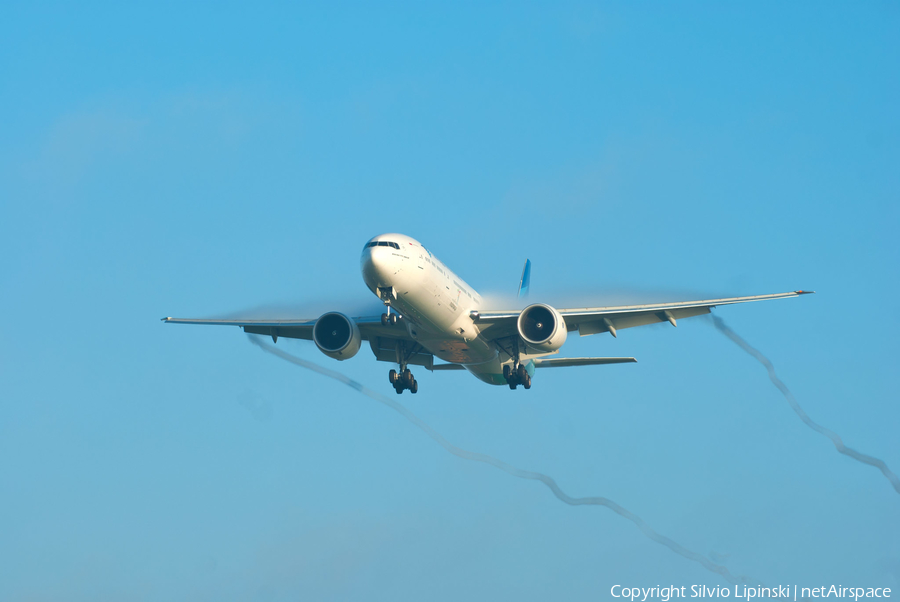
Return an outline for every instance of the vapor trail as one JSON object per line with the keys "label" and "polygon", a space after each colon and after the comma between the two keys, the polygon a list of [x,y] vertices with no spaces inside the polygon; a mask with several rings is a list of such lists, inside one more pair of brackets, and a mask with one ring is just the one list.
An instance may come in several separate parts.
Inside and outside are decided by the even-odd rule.
{"label": "vapor trail", "polygon": [[260,337],[248,335],[251,341],[265,351],[294,364],[313,371],[343,383],[400,414],[450,453],[464,459],[488,464],[518,478],[541,481],[560,501],[573,506],[604,506],[635,524],[648,538],[666,547],[683,557],[700,564],[709,571],[720,575],[732,584],[757,583],[744,576],[733,576],[726,567],[712,562],[704,556],[685,548],[673,540],[658,533],[636,515],[605,497],[592,497],[574,498],[565,493],[552,477],[541,473],[519,469],[491,456],[462,449],[450,443],[440,434],[401,404],[381,394],[342,374],[294,356],[262,341]]}
{"label": "vapor trail", "polygon": [[773,365],[768,358],[738,335],[718,316],[712,315],[713,323],[717,329],[752,356],[764,366],[772,383],[779,389],[794,411],[807,426],[830,439],[839,453],[846,455],[858,461],[878,468],[888,480],[896,491],[900,494],[900,479],[887,466],[882,460],[859,452],[845,445],[839,435],[813,421],[800,406],[788,388],[777,376]]}

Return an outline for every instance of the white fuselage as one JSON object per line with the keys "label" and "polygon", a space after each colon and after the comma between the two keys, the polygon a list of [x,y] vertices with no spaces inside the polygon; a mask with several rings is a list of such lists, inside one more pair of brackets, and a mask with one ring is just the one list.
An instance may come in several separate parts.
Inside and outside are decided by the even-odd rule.
{"label": "white fuselage", "polygon": [[[493,384],[507,384],[502,375],[502,365],[512,359],[492,342],[480,336],[478,327],[469,314],[482,306],[482,299],[476,291],[451,271],[416,240],[402,234],[385,234],[372,238],[364,249],[361,258],[361,268],[364,281],[370,290],[381,299],[389,298],[391,307],[403,316],[410,336],[430,353],[447,362],[462,364],[480,379]],[[531,361],[527,367],[532,373]]]}

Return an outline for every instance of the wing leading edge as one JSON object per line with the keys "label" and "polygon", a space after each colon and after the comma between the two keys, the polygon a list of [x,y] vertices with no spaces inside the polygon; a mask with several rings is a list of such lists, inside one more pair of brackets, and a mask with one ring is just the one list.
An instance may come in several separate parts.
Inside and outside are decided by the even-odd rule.
{"label": "wing leading edge", "polygon": [[[558,310],[565,320],[569,331],[578,331],[581,336],[609,332],[615,337],[619,329],[669,321],[675,327],[678,319],[707,314],[716,306],[758,301],[790,298],[815,292],[799,290],[785,293],[668,303],[623,306],[572,308]],[[497,338],[514,334],[520,310],[510,311],[477,311],[470,314],[486,337]]]}
{"label": "wing leading edge", "polygon": [[210,319],[188,319],[167,317],[162,319],[163,323],[201,325],[216,325],[237,326],[243,329],[246,333],[270,336],[276,341],[278,337],[312,340],[312,329],[316,320],[232,320]]}
{"label": "wing leading edge", "polygon": [[[253,320],[189,319],[167,317],[162,319],[163,323],[205,325],[219,325],[236,326],[242,328],[246,333],[270,336],[275,340],[279,337],[310,340],[314,339],[312,333],[316,319]],[[405,329],[395,328],[381,324],[380,316],[372,317],[357,317],[351,318],[357,323],[362,339],[368,341],[378,337],[396,339],[410,339]]]}

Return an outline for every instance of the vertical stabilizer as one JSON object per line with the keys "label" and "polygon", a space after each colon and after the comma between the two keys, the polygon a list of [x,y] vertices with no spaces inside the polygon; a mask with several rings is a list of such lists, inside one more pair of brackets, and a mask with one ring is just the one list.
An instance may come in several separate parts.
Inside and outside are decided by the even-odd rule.
{"label": "vertical stabilizer", "polygon": [[530,260],[526,259],[521,278],[517,295],[518,298],[526,298],[529,292],[530,284],[531,264]]}

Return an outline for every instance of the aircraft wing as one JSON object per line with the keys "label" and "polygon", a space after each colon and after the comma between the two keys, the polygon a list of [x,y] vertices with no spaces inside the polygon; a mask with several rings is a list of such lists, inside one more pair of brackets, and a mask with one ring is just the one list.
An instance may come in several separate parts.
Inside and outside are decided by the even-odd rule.
{"label": "aircraft wing", "polygon": [[[161,320],[166,323],[180,324],[237,326],[243,329],[246,333],[270,336],[274,339],[281,337],[299,339],[312,340],[312,329],[317,319],[262,320],[220,319],[189,319],[166,317]],[[380,316],[356,317],[350,318],[357,323],[362,339],[368,341],[378,338],[385,338],[411,340],[406,329],[400,326],[382,325]]]}
{"label": "aircraft wing", "polygon": [[[596,365],[603,365],[621,363],[635,363],[637,360],[633,357],[580,357],[573,358],[535,359],[533,360],[535,368],[564,367]],[[445,371],[464,370],[463,364],[444,363],[432,365],[431,371]]]}
{"label": "aircraft wing", "polygon": [[[814,292],[799,290],[775,294],[668,303],[602,307],[557,309],[565,320],[568,332],[577,331],[582,336],[609,332],[615,337],[619,329],[669,321],[674,327],[679,319],[710,313],[713,307],[724,305],[794,297]],[[470,313],[484,335],[493,339],[514,335],[517,330],[517,322],[521,310],[510,311],[477,311]]]}
{"label": "aircraft wing", "polygon": [[542,359],[534,359],[535,368],[560,367],[567,367],[593,365],[603,365],[621,363],[635,363],[637,360],[633,357],[583,357],[579,358],[564,358]]}

